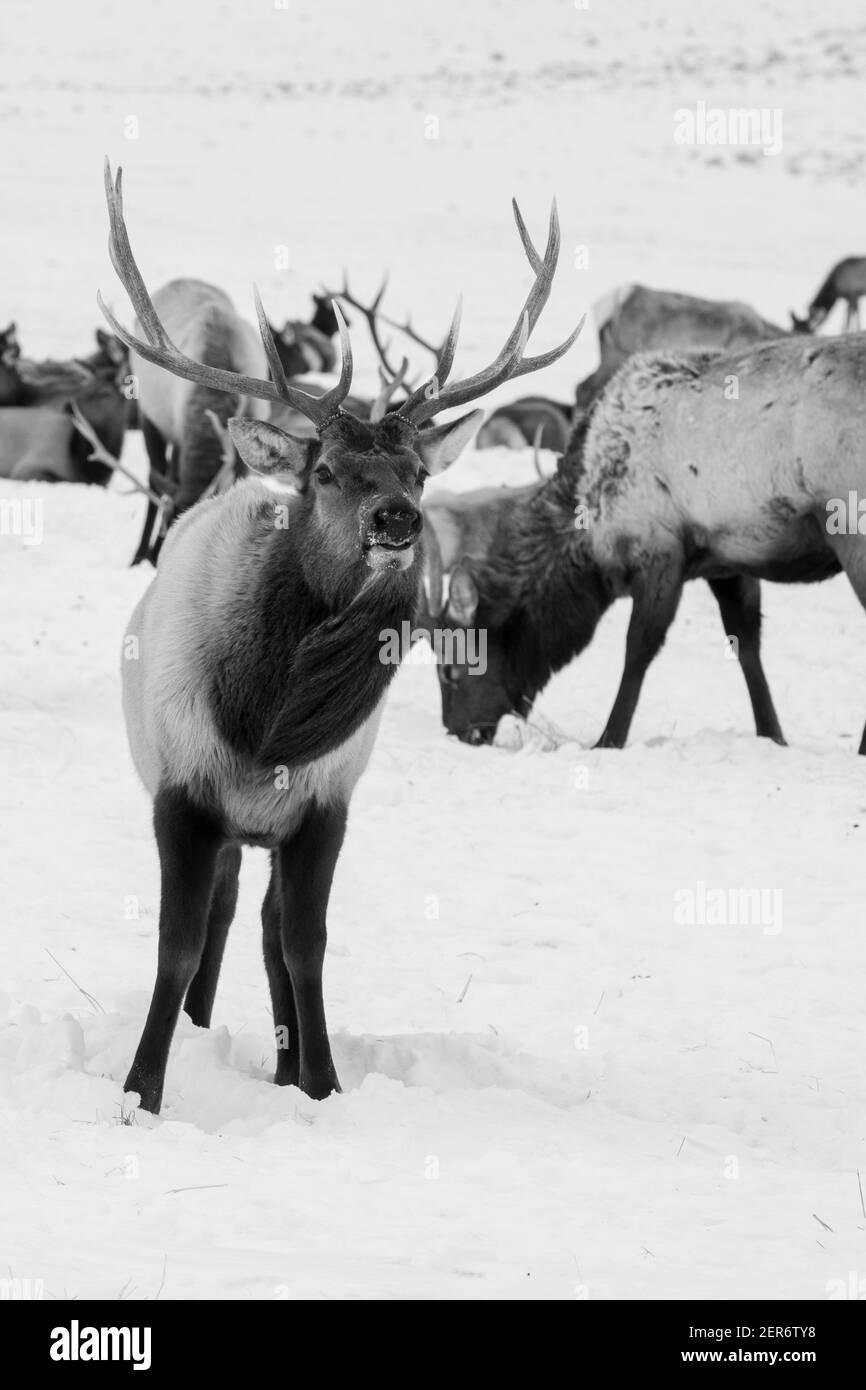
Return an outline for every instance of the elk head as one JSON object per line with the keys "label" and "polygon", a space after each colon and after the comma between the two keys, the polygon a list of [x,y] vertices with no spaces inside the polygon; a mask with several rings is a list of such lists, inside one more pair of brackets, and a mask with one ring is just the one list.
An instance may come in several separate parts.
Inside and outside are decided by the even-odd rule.
{"label": "elk head", "polygon": [[505,714],[515,713],[527,717],[539,686],[533,687],[517,656],[513,623],[500,621],[489,604],[483,603],[468,562],[464,561],[453,567],[448,580],[448,597],[442,612],[428,615],[426,625],[437,661],[436,667],[440,688],[443,723],[447,732],[468,743],[485,744],[492,742],[501,719]]}
{"label": "elk head", "polygon": [[333,308],[332,297],[328,294],[314,293],[312,297],[314,304],[314,312],[309,325],[330,339],[339,333],[339,324]]}
{"label": "elk head", "polygon": [[808,335],[815,333],[827,317],[827,311],[819,308],[810,308],[805,317],[798,317],[794,312],[790,311],[792,330],[795,333]]}
{"label": "elk head", "polygon": [[332,305],[340,336],[342,360],[339,382],[322,396],[315,396],[288,383],[280,352],[257,291],[255,297],[259,326],[272,380],[268,381],[205,365],[185,356],[170,340],[158,316],[133,257],[123,216],[121,170],[114,181],[106,160],[105,182],[110,222],[109,254],[129,296],[148,341],[137,340],[122,327],[99,296],[100,305],[117,336],[140,356],[184,378],[215,389],[280,403],[302,414],[314,424],[315,437],[303,440],[267,422],[242,419],[229,420],[229,431],[242,458],[255,472],[280,475],[298,496],[305,521],[304,537],[320,540],[321,546],[305,544],[305,552],[333,592],[328,575],[341,561],[343,570],[403,571],[413,566],[423,525],[420,500],[425,478],[451,465],[480,425],[483,412],[476,410],[439,426],[430,423],[439,412],[474,401],[509,379],[543,368],[561,357],[574,342],[582,324],[556,349],[530,359],[523,355],[527,340],[549,296],[559,253],[560,233],[555,203],[551,211],[547,248],[543,257],[536,252],[515,203],[514,208],[521,241],[536,278],[500,354],[488,367],[460,381],[449,383],[457,345],[460,319],[460,302],[438,357],[434,375],[410,394],[396,411],[366,422],[342,409],[351,387],[353,363],[348,327],[336,299]]}

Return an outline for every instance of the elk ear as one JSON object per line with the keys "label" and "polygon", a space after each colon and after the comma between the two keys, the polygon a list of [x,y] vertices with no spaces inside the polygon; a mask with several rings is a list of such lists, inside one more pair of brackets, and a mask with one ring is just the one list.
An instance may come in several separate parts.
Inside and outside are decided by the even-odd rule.
{"label": "elk ear", "polygon": [[115,365],[119,365],[125,361],[127,356],[127,349],[116,336],[98,327],[95,333],[97,344]]}
{"label": "elk ear", "polygon": [[227,425],[230,436],[241,458],[254,473],[266,475],[288,473],[300,478],[307,466],[309,441],[298,440],[275,425],[259,420],[234,417],[228,420]]}
{"label": "elk ear", "polygon": [[445,470],[457,459],[473,438],[483,418],[483,410],[474,410],[456,420],[418,433],[416,449],[429,473],[434,475]]}
{"label": "elk ear", "polygon": [[474,580],[465,564],[461,562],[451,570],[447,611],[448,617],[466,627],[472,625],[478,608],[479,594]]}

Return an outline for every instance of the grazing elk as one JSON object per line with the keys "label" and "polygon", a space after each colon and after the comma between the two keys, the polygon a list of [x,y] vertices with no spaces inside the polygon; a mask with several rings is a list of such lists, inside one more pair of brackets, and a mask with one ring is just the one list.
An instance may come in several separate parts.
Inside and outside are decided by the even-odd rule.
{"label": "grazing elk", "polygon": [[[815,583],[843,570],[866,608],[866,505],[866,466],[861,448],[866,419],[866,360],[861,339],[853,335],[815,341],[791,337],[735,353],[650,354],[633,357],[611,382],[590,416],[577,427],[557,477],[504,519],[483,561],[454,567],[449,594],[448,621],[487,632],[487,672],[483,675],[454,667],[440,671],[445,727],[468,742],[489,742],[503,713],[527,714],[546,681],[588,644],[603,613],[619,595],[633,600],[622,680],[599,746],[624,746],[646,671],[665,640],[686,580],[706,578],[719,604],[726,632],[735,638],[759,734],[784,742],[760,660],[759,580]],[[866,729],[858,751],[866,754]]]}
{"label": "grazing elk", "polygon": [[145,341],[128,336],[105,309],[112,326],[140,358],[209,392],[290,405],[315,423],[315,439],[301,441],[263,420],[233,418],[227,427],[251,471],[282,481],[282,494],[253,477],[187,514],[170,534],[155,579],[132,616],[123,671],[125,717],[135,765],[154,802],[154,824],[162,875],[157,980],[143,1033],[125,1085],[148,1111],[159,1111],[169,1047],[181,1006],[198,1025],[209,1025],[226,934],[234,913],[242,844],[263,845],[272,851],[271,878],[263,909],[264,952],[278,1039],[277,1084],[296,1084],[315,1099],[339,1089],[328,1040],[322,993],[327,904],[353,789],[370,756],[393,668],[382,661],[382,636],[413,620],[420,588],[421,495],[425,477],[451,464],[477,429],[481,412],[471,411],[446,424],[420,429],[442,410],[471,403],[510,378],[539,369],[560,358],[576,337],[538,357],[526,358],[525,345],[550,294],[561,239],[554,206],[545,257],[538,256],[515,207],[521,241],[535,273],[532,287],[504,347],[490,367],[450,384],[459,327],[459,305],[431,380],[412,393],[399,409],[373,422],[356,419],[342,409],[352,379],[349,333],[339,315],[342,361],[339,383],[322,398],[307,394],[287,382],[258,297],[259,320],[271,381],[195,361],[171,341],[134,262],[124,222],[120,170],[115,183],[106,164],[111,259],[133,302]]}
{"label": "grazing elk", "polygon": [[839,262],[830,272],[809,305],[806,318],[798,318],[795,314],[791,314],[793,329],[802,332],[814,332],[822,325],[840,298],[846,304],[846,332],[860,331],[859,301],[866,295],[866,257],[848,257]]}
{"label": "grazing elk", "polygon": [[579,409],[588,409],[620,366],[634,353],[661,350],[689,350],[702,348],[732,351],[757,343],[791,336],[790,331],[764,319],[748,305],[740,302],[707,300],[676,292],[655,290],[641,285],[627,284],[619,287],[596,304],[593,310],[599,336],[600,366],[578,385],[576,398]]}

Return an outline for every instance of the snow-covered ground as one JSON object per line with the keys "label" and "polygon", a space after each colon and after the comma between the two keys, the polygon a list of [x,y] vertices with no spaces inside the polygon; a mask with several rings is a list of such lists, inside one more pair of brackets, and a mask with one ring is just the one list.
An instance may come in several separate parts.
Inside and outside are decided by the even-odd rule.
{"label": "snow-covered ground", "polygon": [[[155,961],[158,878],[147,803],[127,756],[119,706],[118,641],[148,575],[126,569],[140,527],[141,499],[91,489],[1,486],[0,500],[41,504],[42,544],[4,533],[0,811],[0,1271],[60,1298],[596,1298],[827,1297],[828,1282],[866,1274],[866,1228],[856,1170],[866,1171],[864,860],[866,766],[854,755],[866,713],[866,618],[843,579],[800,590],[765,587],[765,664],[790,748],[756,742],[740,670],[727,659],[717,610],[705,588],[691,585],[664,653],[651,670],[627,751],[592,752],[619,681],[627,608],[617,605],[586,655],[553,681],[537,706],[538,725],[558,731],[555,751],[468,748],[444,737],[433,671],[408,666],[395,682],[376,752],[356,795],[332,899],[325,997],[344,1094],[319,1104],[268,1083],[274,1060],[258,922],[267,857],[249,850],[211,1032],[180,1023],[160,1120],[130,1112],[121,1090],[147,1005]],[[834,259],[862,250],[866,41],[858,3],[572,4],[306,4],[88,5],[84,16],[53,0],[34,11],[17,0],[3,7],[0,322],[15,316],[27,351],[57,353],[87,348],[98,284],[122,303],[106,254],[101,154],[124,162],[132,240],[151,285],[184,272],[216,279],[247,305],[256,279],[275,315],[304,309],[309,288],[348,265],[362,290],[391,267],[393,306],[438,333],[458,288],[466,290],[465,364],[496,349],[527,281],[507,204],[514,192],[540,237],[551,192],[560,196],[564,261],[538,341],[553,342],[597,296],[624,279],[747,298],[770,317],[803,307]],[[783,153],[674,146],[673,110],[699,102],[783,109]],[[681,925],[676,905],[702,882],[708,890],[762,890],[773,910],[754,926]],[[530,477],[531,460],[495,452],[461,460],[450,486]],[[567,394],[595,359],[592,330],[539,388]],[[374,373],[359,329],[360,384]],[[275,269],[274,247],[290,246],[290,270]],[[142,466],[141,439],[130,438],[128,461]]]}

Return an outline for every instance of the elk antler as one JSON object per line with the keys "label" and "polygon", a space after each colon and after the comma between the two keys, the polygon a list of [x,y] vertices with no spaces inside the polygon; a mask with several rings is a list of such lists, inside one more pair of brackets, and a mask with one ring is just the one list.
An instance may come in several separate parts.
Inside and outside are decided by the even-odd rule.
{"label": "elk antler", "polygon": [[404,383],[409,366],[409,358],[403,357],[399,372],[390,378],[381,367],[379,372],[381,384],[381,389],[371,408],[369,418],[371,422],[377,422],[384,418],[395,390]]}
{"label": "elk antler", "polygon": [[130,469],[121,463],[119,459],[107,449],[91,424],[82,413],[77,403],[72,403],[70,411],[74,426],[91,447],[92,451],[88,457],[89,461],[96,461],[104,463],[127,478],[133,485],[135,490],[142,492],[157,508],[166,504],[167,493],[158,494],[141,482]]}
{"label": "elk antler", "polygon": [[258,292],[254,290],[259,327],[272,378],[268,381],[200,363],[182,353],[172,342],[159,318],[133,256],[123,215],[122,169],[118,167],[116,181],[112,179],[111,166],[105,158],[105,186],[110,222],[109,251],[113,265],[130,298],[147,339],[145,343],[126,331],[98,295],[100,308],[117,336],[142,358],[183,378],[219,390],[287,404],[311,420],[319,433],[339,414],[341,405],[350,390],[353,367],[351,345],[347,327],[337,304],[333,305],[340,333],[342,361],[340,379],[334,388],[321,397],[312,396],[288,384]]}
{"label": "elk antler", "polygon": [[379,309],[387,288],[388,278],[386,274],[378,291],[370,305],[365,305],[352,294],[349,287],[348,273],[344,268],[343,277],[343,287],[337,292],[326,290],[333,303],[343,300],[358,312],[366,321],[375,350],[388,376],[394,378],[397,374],[388,357],[388,345],[382,343],[378,327]]}
{"label": "elk antler", "polygon": [[235,449],[228,430],[213,410],[207,409],[204,413],[207,417],[220,443],[221,449],[221,466],[202,494],[200,500],[204,500],[224,490],[227,483],[234,478],[235,470]]}
{"label": "elk antler", "polygon": [[532,442],[533,454],[533,462],[537,476],[541,481],[545,481],[545,474],[542,468],[540,458],[540,453],[541,443],[544,431],[544,422],[542,421],[537,425]]}
{"label": "elk antler", "polygon": [[416,425],[420,425],[445,409],[466,404],[488,393],[506,381],[547,367],[564,355],[574,343],[586,321],[584,316],[572,334],[558,347],[538,356],[527,358],[523,355],[526,344],[549,297],[560,249],[560,229],[555,199],[551,208],[547,246],[543,257],[539,255],[530,238],[517,203],[513,200],[512,205],[522,245],[535,275],[535,280],[514,326],[497,358],[484,370],[442,389],[452,369],[459,328],[461,306],[459,302],[433,376],[401,405],[397,413]]}
{"label": "elk antler", "polygon": [[390,327],[395,329],[404,335],[431,354],[434,358],[438,357],[443,344],[437,345],[433,344],[419,334],[414,328],[408,315],[404,322],[399,322],[384,314],[380,314],[381,321]]}

